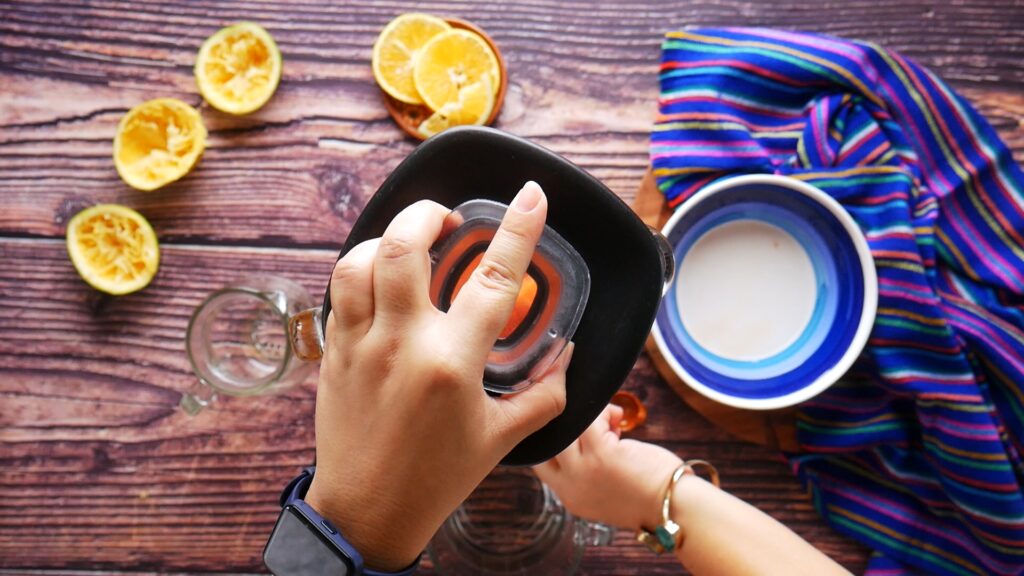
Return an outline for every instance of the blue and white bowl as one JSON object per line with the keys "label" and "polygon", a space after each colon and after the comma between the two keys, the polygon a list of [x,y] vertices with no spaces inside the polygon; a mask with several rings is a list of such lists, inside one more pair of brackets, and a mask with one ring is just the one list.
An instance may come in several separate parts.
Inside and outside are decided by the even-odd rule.
{"label": "blue and white bowl", "polygon": [[663,231],[674,251],[677,270],[656,317],[653,333],[658,349],[677,375],[694,390],[723,404],[746,409],[775,409],[795,405],[824,391],[847,371],[864,347],[874,321],[877,304],[877,282],[874,263],[862,232],[840,204],[821,190],[795,178],[771,175],[745,175],[718,181],[695,194],[670,218]]}

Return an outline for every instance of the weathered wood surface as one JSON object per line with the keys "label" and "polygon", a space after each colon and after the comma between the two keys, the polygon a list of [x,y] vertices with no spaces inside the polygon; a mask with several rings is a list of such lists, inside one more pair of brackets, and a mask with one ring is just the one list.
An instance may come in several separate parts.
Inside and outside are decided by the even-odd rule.
{"label": "weathered wood surface", "polygon": [[[91,2],[0,2],[0,387],[0,573],[80,574],[98,571],[263,572],[259,554],[276,513],[276,498],[282,483],[312,458],[313,381],[267,400],[226,400],[192,420],[174,407],[192,380],[182,341],[191,310],[210,291],[246,273],[275,273],[299,281],[315,294],[322,292],[337,248],[377,184],[416,145],[390,123],[367,66],[373,39],[387,19],[414,6],[395,1],[333,2],[121,2],[98,0]],[[545,144],[585,167],[630,201],[647,165],[647,135],[654,115],[660,36],[666,29],[698,24],[757,25],[822,31],[885,43],[933,68],[976,103],[1021,157],[1024,147],[1024,5],[1018,0],[947,3],[862,0],[803,3],[742,1],[569,3],[553,0],[496,3],[422,2],[419,10],[474,20],[499,42],[510,69],[510,89],[497,126]],[[199,43],[220,26],[241,19],[260,21],[274,34],[285,56],[285,78],[268,107],[244,119],[225,116],[204,105],[201,110],[211,134],[208,150],[195,173],[160,192],[131,192],[117,177],[109,156],[114,127],[127,108],[147,98],[173,95],[199,106],[190,69]],[[770,451],[734,440],[689,409],[660,380],[643,357],[625,386],[646,400],[651,417],[635,437],[657,441],[684,455],[709,458],[720,466],[726,488],[765,509],[856,572],[863,567],[867,552],[820,522],[782,461]],[[100,297],[79,280],[66,259],[62,238],[66,221],[79,208],[102,201],[125,202],[149,217],[161,239],[163,260],[155,283],[139,294],[115,299]],[[587,551],[585,574],[678,574],[672,560],[656,558],[621,534],[612,547]]]}
{"label": "weathered wood surface", "polygon": [[[214,3],[179,0],[175,2],[3,3],[0,7],[0,191],[21,210],[0,213],[0,233],[57,237],[69,213],[98,199],[128,202],[145,210],[165,241],[289,245],[337,244],[369,195],[415,143],[395,129],[385,111],[367,65],[375,35],[391,16],[408,8],[397,2]],[[930,66],[958,86],[967,87],[1003,127],[1014,127],[1022,109],[1024,4],[1017,0],[991,0],[975,3],[855,1],[807,2],[694,2],[602,3],[543,0],[517,3],[419,3],[419,9],[471,19],[487,30],[501,46],[510,70],[510,90],[497,126],[534,139],[580,163],[624,197],[631,197],[646,165],[646,139],[654,112],[660,35],[670,27],[701,24],[756,25],[818,30],[887,43]],[[274,99],[258,113],[239,120],[202,106],[211,144],[197,170],[183,181],[155,194],[138,195],[119,181],[108,156],[115,124],[128,107],[150,97],[175,96],[200,106],[190,70],[201,39],[224,24],[241,18],[263,22],[276,37],[285,57],[284,79]],[[1013,142],[1019,151],[1024,141],[1018,133]]]}
{"label": "weathered wood surface", "polygon": [[[55,240],[2,240],[0,258],[5,264],[0,283],[0,331],[11,336],[0,340],[0,449],[0,567],[202,571],[207,570],[258,570],[261,547],[277,513],[276,496],[287,479],[312,458],[313,381],[272,399],[225,399],[192,420],[174,406],[192,380],[182,344],[190,311],[208,292],[246,273],[270,270],[300,282],[313,292],[322,291],[334,257],[333,251],[165,246],[161,275],[142,293],[116,299],[97,297],[66,264],[63,243]],[[626,385],[651,407],[649,421],[633,436],[662,443],[681,454],[714,460],[722,469],[726,488],[762,507],[854,568],[863,558],[863,551],[824,527],[778,457],[762,449],[735,441],[694,414],[661,383],[647,360],[641,359]],[[650,554],[622,534],[611,549],[591,550],[586,557],[586,574],[674,573],[673,563]]]}

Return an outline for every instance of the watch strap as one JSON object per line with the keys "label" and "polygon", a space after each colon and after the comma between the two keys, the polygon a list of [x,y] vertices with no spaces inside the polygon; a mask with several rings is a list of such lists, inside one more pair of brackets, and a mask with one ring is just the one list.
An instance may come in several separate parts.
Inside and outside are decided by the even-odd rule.
{"label": "watch strap", "polygon": [[408,567],[398,572],[380,572],[363,567],[362,555],[348,542],[337,528],[303,500],[310,486],[315,473],[316,466],[310,466],[305,469],[285,487],[281,494],[280,501],[282,507],[290,504],[301,510],[310,520],[320,524],[335,536],[356,566],[358,573],[364,576],[411,576],[416,570],[419,564],[419,558]]}

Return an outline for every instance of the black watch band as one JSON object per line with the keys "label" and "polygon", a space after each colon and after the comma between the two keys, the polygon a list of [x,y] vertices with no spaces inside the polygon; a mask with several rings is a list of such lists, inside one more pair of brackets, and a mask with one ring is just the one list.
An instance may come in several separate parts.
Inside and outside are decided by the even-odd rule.
{"label": "black watch band", "polygon": [[409,567],[399,572],[381,572],[365,569],[362,556],[343,536],[335,526],[305,502],[304,498],[315,474],[315,466],[310,466],[290,482],[282,492],[280,500],[282,511],[264,550],[264,564],[277,576],[319,576],[327,574],[341,576],[410,576],[419,565],[419,558]]}

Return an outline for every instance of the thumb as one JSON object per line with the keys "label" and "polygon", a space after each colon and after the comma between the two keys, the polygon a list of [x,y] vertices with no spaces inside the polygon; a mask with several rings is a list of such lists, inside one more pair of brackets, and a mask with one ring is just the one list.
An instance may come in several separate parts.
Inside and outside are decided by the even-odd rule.
{"label": "thumb", "polygon": [[506,424],[500,433],[514,438],[516,443],[542,427],[560,414],[565,408],[566,401],[565,378],[575,345],[570,342],[563,351],[559,358],[538,382],[523,392],[494,399],[496,408],[501,411]]}

